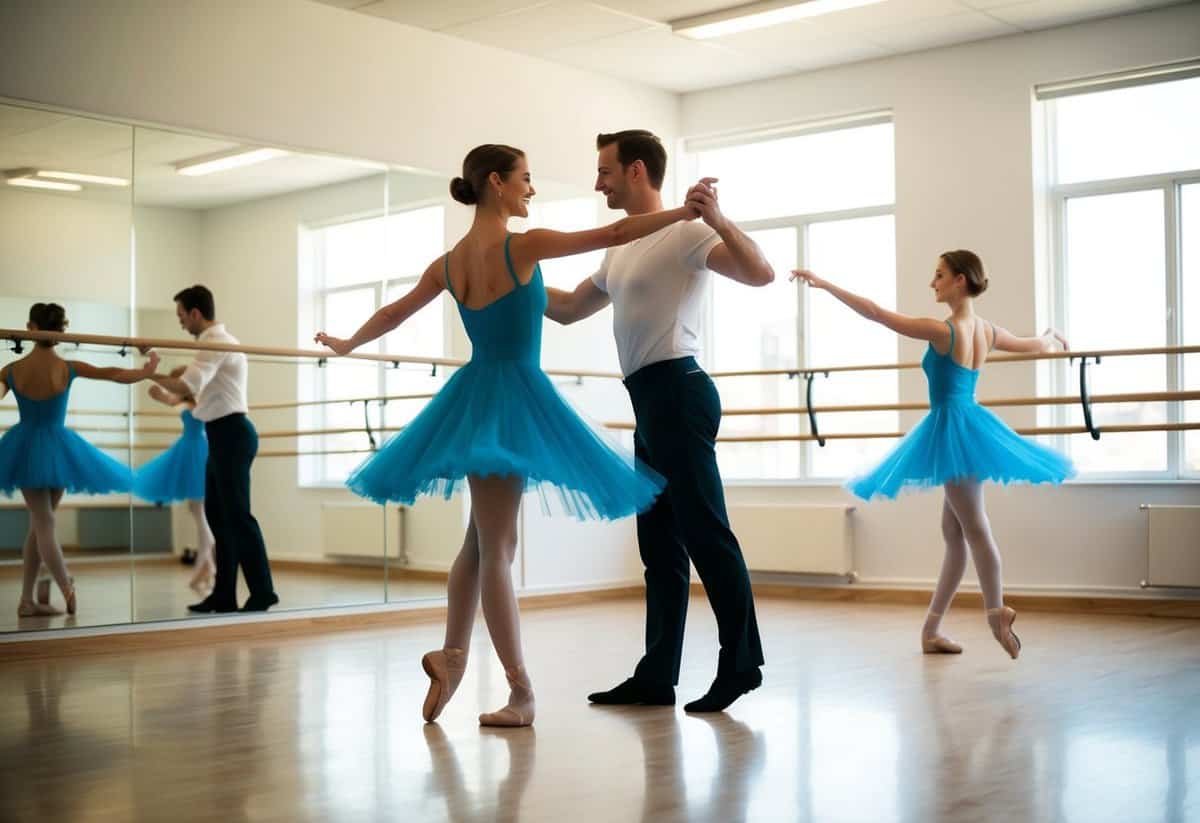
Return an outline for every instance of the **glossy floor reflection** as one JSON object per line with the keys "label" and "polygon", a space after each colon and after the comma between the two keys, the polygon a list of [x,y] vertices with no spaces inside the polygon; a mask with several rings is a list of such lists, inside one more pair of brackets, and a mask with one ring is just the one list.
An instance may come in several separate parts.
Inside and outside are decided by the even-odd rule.
{"label": "glossy floor reflection", "polygon": [[[19,618],[15,612],[21,589],[20,567],[14,563],[0,566],[0,632],[27,631],[67,627],[104,626],[130,622],[131,608],[136,622],[181,619],[205,619],[188,613],[186,607],[202,598],[187,586],[194,568],[181,565],[175,558],[145,557],[111,554],[100,558],[68,555],[67,561],[78,591],[79,609],[75,616]],[[276,562],[272,573],[281,602],[277,609],[305,609],[384,602],[383,569],[377,567],[294,565]],[[445,597],[445,581],[407,577],[393,568],[386,591],[391,601],[425,600]],[[244,579],[239,574],[238,601],[243,603],[248,596]],[[51,601],[56,608],[65,608],[60,592],[54,586]]]}
{"label": "glossy floor reflection", "polygon": [[[439,821],[1042,821],[1200,821],[1200,621],[1023,613],[1020,624],[1026,650],[1015,664],[998,649],[975,612],[953,613],[946,627],[968,646],[962,657],[926,657],[916,652],[919,608],[763,599],[759,606],[769,664],[764,685],[723,715],[692,718],[678,708],[626,709],[588,706],[583,695],[624,677],[639,643],[641,605],[626,601],[526,612],[525,635],[540,710],[533,729],[480,730],[475,716],[504,702],[504,677],[480,632],[466,680],[437,726],[425,726],[418,715],[425,684],[418,657],[441,638],[436,625],[50,661],[5,663],[0,684],[0,820]],[[691,618],[680,702],[704,691],[715,665],[714,626],[704,603],[696,602]]]}

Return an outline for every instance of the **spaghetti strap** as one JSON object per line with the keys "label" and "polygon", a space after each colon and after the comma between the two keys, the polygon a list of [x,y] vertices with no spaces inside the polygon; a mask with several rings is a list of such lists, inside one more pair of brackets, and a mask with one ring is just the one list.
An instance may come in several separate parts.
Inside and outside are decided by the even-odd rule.
{"label": "spaghetti strap", "polygon": [[522,284],[516,274],[512,261],[510,251],[510,242],[512,235],[510,232],[506,237],[504,247],[504,252],[506,267],[512,278],[516,287],[520,288]]}
{"label": "spaghetti strap", "polygon": [[950,343],[947,355],[949,357],[953,360],[953,355],[956,341],[954,325],[947,319],[945,322],[949,329],[950,333]]}
{"label": "spaghetti strap", "polygon": [[73,364],[71,361],[67,361],[68,375],[68,387],[77,376],[77,374]]}
{"label": "spaghetti strap", "polygon": [[460,302],[454,290],[451,280],[449,270],[449,251],[444,256],[444,278],[446,287],[452,297],[456,302]]}

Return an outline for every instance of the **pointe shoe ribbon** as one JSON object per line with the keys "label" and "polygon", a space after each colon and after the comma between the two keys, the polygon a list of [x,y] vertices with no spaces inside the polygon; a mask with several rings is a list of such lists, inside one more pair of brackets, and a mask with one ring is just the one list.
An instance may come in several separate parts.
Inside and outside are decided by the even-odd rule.
{"label": "pointe shoe ribbon", "polygon": [[481,726],[504,727],[525,727],[533,724],[535,709],[534,697],[532,687],[524,667],[505,672],[511,691],[509,703],[497,711],[479,715],[479,721]]}

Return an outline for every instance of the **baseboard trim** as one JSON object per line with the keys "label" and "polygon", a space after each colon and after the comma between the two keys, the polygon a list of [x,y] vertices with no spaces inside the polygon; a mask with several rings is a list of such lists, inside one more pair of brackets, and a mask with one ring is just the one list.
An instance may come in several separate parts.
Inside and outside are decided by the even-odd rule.
{"label": "baseboard trim", "polygon": [[[52,636],[8,636],[0,646],[0,660],[6,662],[55,658],[67,656],[116,654],[169,649],[202,644],[229,642],[251,642],[326,633],[381,628],[394,628],[446,620],[446,605],[439,603],[427,606],[387,605],[341,609],[331,613],[309,611],[180,620],[165,626],[161,624],[129,625],[71,630]],[[642,597],[640,585],[584,591],[527,594],[517,597],[523,610],[530,610],[576,606]],[[204,625],[208,620],[221,621],[215,625]]]}
{"label": "baseboard trim", "polygon": [[[1200,599],[1192,599],[1051,594],[1006,593],[1004,599],[1006,604],[1018,609],[1047,612],[1200,619]],[[916,605],[926,606],[932,590],[919,588],[875,587],[857,585],[821,586],[773,582],[752,584],[755,594],[760,597],[778,597],[833,602]],[[951,606],[959,608],[983,608],[982,594],[974,591],[958,591]],[[692,582],[693,593],[703,592],[702,583]]]}
{"label": "baseboard trim", "polygon": [[[325,633],[399,627],[445,620],[446,606],[440,602],[435,605],[379,605],[326,611],[304,611],[222,618],[213,626],[201,618],[159,624],[60,630],[49,636],[7,635],[0,644],[0,661],[45,659],[80,654],[98,655],[169,649],[205,643],[228,642],[250,642]],[[1009,594],[1005,598],[1006,603],[1021,610],[1096,615],[1200,619],[1200,600],[1025,594]],[[822,586],[782,583],[754,583],[756,597],[868,604],[927,605],[930,590],[852,586]],[[644,589],[640,584],[562,592],[532,592],[517,596],[524,610],[570,607],[642,598]],[[976,592],[958,592],[952,605],[959,608],[982,608],[982,596]],[[704,597],[703,585],[694,581],[690,587],[696,597]]]}

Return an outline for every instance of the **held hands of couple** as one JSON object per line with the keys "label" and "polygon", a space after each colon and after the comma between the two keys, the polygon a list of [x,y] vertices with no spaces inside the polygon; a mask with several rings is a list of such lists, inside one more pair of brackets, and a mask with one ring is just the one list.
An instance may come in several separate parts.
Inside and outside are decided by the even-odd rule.
{"label": "held hands of couple", "polygon": [[685,205],[690,211],[692,219],[701,218],[708,225],[719,232],[726,226],[726,219],[720,208],[716,184],[719,178],[707,177],[701,179],[688,190],[685,200]]}

